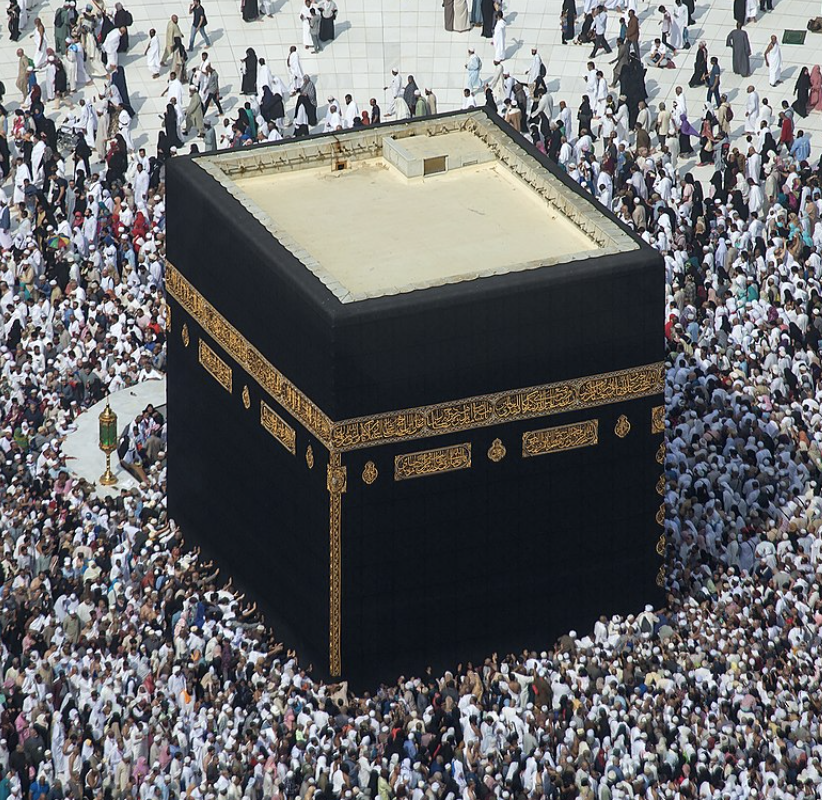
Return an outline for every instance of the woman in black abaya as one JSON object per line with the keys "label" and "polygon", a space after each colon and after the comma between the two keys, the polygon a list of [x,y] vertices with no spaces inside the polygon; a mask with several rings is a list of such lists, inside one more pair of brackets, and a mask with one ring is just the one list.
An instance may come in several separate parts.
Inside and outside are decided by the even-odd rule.
{"label": "woman in black abaya", "polygon": [[705,43],[701,41],[695,54],[695,58],[692,77],[689,81],[689,87],[694,88],[705,86],[705,77],[708,72],[707,47]]}
{"label": "woman in black abaya", "polygon": [[282,96],[278,93],[274,95],[269,86],[264,86],[262,99],[260,105],[260,112],[264,120],[270,123],[281,119],[285,116]]}
{"label": "woman in black abaya", "polygon": [[794,90],[794,94],[798,97],[791,105],[797,113],[804,118],[808,116],[808,112],[807,108],[810,89],[811,88],[810,75],[807,65],[802,69],[797,79]]}
{"label": "woman in black abaya", "polygon": [[632,55],[620,74],[621,92],[625,96],[629,112],[629,128],[634,129],[639,111],[638,102],[647,100],[647,93],[645,85],[645,67],[641,61]]}
{"label": "woman in black abaya", "polygon": [[333,41],[335,37],[335,22],[337,15],[337,6],[335,0],[327,0],[322,4],[319,36],[320,40],[323,42]]}
{"label": "woman in black abaya", "polygon": [[257,57],[253,48],[247,48],[245,58],[241,60],[243,73],[242,76],[241,93],[245,95],[256,94],[257,66]]}
{"label": "woman in black abaya", "polygon": [[[577,113],[578,127],[578,136],[582,135],[583,130],[588,131],[593,136],[591,132],[591,124],[593,117],[593,113],[588,95],[583,95],[581,103]],[[566,130],[566,137],[570,138],[570,132]]]}
{"label": "woman in black abaya", "polygon": [[106,157],[107,167],[106,179],[111,183],[117,181],[123,183],[128,165],[127,146],[122,136],[118,134],[110,148]]}
{"label": "woman in black abaya", "polygon": [[575,0],[563,0],[563,4],[561,17],[562,25],[562,43],[566,44],[574,39],[575,33],[576,7]]}
{"label": "woman in black abaya", "polygon": [[408,81],[403,91],[403,97],[413,116],[416,99],[416,93],[419,89],[413,76],[409,74]]}
{"label": "woman in black abaya", "polygon": [[241,0],[242,13],[242,17],[245,22],[255,21],[259,16],[258,0]]}
{"label": "woman in black abaya", "polygon": [[176,110],[174,105],[168,102],[164,116],[164,125],[166,133],[166,140],[169,148],[173,147],[180,148],[183,144],[178,135],[178,119]]}
{"label": "woman in black abaya", "polygon": [[125,74],[125,68],[120,64],[112,73],[111,78],[111,82],[119,91],[124,107],[133,118],[135,113],[130,103]]}

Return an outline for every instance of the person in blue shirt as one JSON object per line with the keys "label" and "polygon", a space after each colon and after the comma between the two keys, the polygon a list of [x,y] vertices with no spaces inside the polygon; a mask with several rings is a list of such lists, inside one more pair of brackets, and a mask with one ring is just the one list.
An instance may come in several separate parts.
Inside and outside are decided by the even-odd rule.
{"label": "person in blue shirt", "polygon": [[48,795],[50,788],[49,784],[44,774],[41,774],[32,784],[30,788],[30,794],[31,800],[38,800],[42,797],[44,798]]}
{"label": "person in blue shirt", "polygon": [[809,137],[805,134],[803,130],[799,130],[795,139],[790,149],[790,154],[798,161],[808,161],[810,157],[810,142]]}

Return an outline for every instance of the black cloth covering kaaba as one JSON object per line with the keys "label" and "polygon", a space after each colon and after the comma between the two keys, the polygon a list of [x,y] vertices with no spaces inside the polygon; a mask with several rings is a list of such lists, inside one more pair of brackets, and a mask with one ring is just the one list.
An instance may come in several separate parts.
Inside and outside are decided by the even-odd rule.
{"label": "black cloth covering kaaba", "polygon": [[[480,658],[492,652],[542,648],[570,628],[587,629],[600,614],[636,612],[659,597],[660,476],[663,276],[659,254],[644,244],[629,252],[347,304],[342,303],[192,158],[174,157],[167,165],[171,324],[169,343],[169,505],[173,517],[262,603],[280,636],[323,675],[342,675],[356,686]],[[620,373],[597,384],[615,393],[565,411],[516,415],[484,424],[443,424],[441,436],[407,437],[394,416],[396,436],[367,443],[350,436],[357,425],[326,430],[310,410],[317,407],[332,423],[489,395],[551,384],[551,390],[517,396],[524,408],[581,389],[576,379]],[[429,450],[468,452],[471,466],[398,480],[397,458]],[[524,435],[545,429],[583,430],[588,433],[555,452],[526,457]],[[521,146],[573,194],[581,189],[524,141]],[[285,443],[260,422],[268,407],[294,436]],[[258,366],[260,357],[288,379],[284,384]],[[446,412],[428,408],[428,420],[441,420]],[[417,469],[428,457],[412,459]]]}

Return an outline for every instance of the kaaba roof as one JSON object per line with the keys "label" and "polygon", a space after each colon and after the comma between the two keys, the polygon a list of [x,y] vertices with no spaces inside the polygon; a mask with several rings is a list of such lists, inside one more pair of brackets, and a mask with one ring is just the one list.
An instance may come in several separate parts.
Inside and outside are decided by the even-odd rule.
{"label": "kaaba roof", "polygon": [[567,181],[543,166],[530,145],[506,125],[491,120],[483,109],[463,113],[378,126],[198,157],[194,162],[216,180],[343,304],[505,274],[543,268],[639,249],[639,244],[589,196],[568,187]]}

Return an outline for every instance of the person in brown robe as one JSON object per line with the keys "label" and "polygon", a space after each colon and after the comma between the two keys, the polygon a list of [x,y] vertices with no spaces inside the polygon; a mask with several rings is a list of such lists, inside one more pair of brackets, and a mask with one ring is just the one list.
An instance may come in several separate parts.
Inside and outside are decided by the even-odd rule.
{"label": "person in brown robe", "polygon": [[28,93],[28,79],[27,72],[29,64],[29,61],[24,52],[21,48],[17,50],[18,66],[17,78],[15,84],[21,93],[24,100]]}
{"label": "person in brown robe", "polygon": [[443,0],[444,18],[445,31],[454,31],[454,0]]}

